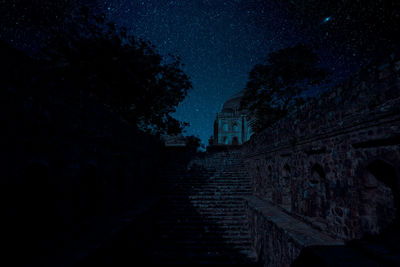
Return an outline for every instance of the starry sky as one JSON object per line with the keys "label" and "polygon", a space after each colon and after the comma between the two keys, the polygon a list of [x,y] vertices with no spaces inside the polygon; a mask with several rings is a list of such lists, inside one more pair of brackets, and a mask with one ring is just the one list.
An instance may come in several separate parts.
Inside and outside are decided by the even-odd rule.
{"label": "starry sky", "polygon": [[104,2],[104,8],[111,19],[131,29],[133,34],[144,38],[155,44],[161,54],[170,53],[181,56],[185,65],[184,70],[191,78],[193,89],[174,115],[177,119],[189,122],[190,126],[186,129],[187,133],[199,136],[203,143],[207,144],[207,140],[213,133],[212,127],[217,112],[220,112],[223,104],[229,97],[243,89],[246,84],[248,73],[254,64],[263,60],[269,50],[277,49],[291,44],[296,36],[288,20],[284,18],[275,3],[264,4],[260,7],[260,1],[238,1],[139,1],[113,0]]}
{"label": "starry sky", "polygon": [[[99,6],[107,15],[119,25],[126,26],[135,35],[151,41],[159,50],[161,54],[171,53],[181,57],[185,65],[184,70],[191,78],[193,89],[174,115],[177,119],[190,122],[187,133],[199,136],[204,144],[213,133],[213,123],[217,112],[221,112],[222,104],[231,96],[245,88],[249,71],[257,63],[264,62],[269,52],[301,42],[314,46],[322,60],[322,65],[332,72],[334,81],[344,79],[362,63],[359,53],[362,44],[358,44],[360,36],[364,31],[361,27],[372,27],[365,24],[361,26],[356,25],[360,19],[355,11],[357,6],[347,4],[342,0],[342,5],[329,1],[309,1],[308,6],[303,1],[223,0],[195,0],[187,1],[145,0],[141,1],[119,0],[106,0]],[[352,27],[353,43],[347,44],[340,39],[348,30],[346,26]],[[349,16],[358,20],[353,22]],[[369,17],[368,10],[364,10]]]}
{"label": "starry sky", "polygon": [[[207,144],[207,140],[213,133],[213,123],[217,112],[220,112],[223,104],[229,97],[243,89],[246,83],[248,74],[254,64],[261,61],[270,49],[276,49],[290,44],[295,33],[290,28],[289,21],[280,18],[279,9],[272,3],[259,8],[257,1],[218,1],[141,1],[113,0],[104,2],[104,9],[112,20],[131,29],[133,34],[151,41],[159,50],[161,54],[170,53],[181,56],[182,60],[185,65],[184,70],[190,77],[193,84],[193,89],[174,115],[177,119],[190,122],[187,133],[199,136],[203,143]],[[282,28],[289,36],[281,35]]]}
{"label": "starry sky", "polygon": [[[180,120],[189,122],[190,126],[186,130],[186,135],[197,135],[205,145],[213,132],[213,123],[217,112],[220,112],[224,102],[245,87],[249,72],[255,64],[264,62],[270,52],[302,42],[313,47],[321,59],[321,65],[332,72],[332,78],[334,82],[344,79],[374,56],[385,50],[383,45],[390,45],[399,29],[399,1],[367,0],[180,0],[99,0],[95,1],[85,0],[70,0],[70,4],[82,1],[88,1],[96,12],[103,12],[119,26],[124,26],[134,35],[150,41],[162,56],[170,53],[181,57],[184,64],[184,71],[191,79],[193,86],[186,99],[181,103],[173,116]],[[46,12],[44,7],[14,14],[17,18],[7,19],[7,14],[0,14],[5,21],[1,34],[8,31],[9,37],[11,28],[20,35],[20,39],[27,38],[26,31],[21,31],[14,23],[22,25],[25,19],[25,28],[35,24],[26,17],[40,18],[49,17],[48,23],[55,23],[60,17],[54,10],[57,1],[49,1],[48,14],[33,16],[34,12]],[[32,45],[32,42],[21,42],[25,45]],[[25,1],[15,0],[20,3]]]}

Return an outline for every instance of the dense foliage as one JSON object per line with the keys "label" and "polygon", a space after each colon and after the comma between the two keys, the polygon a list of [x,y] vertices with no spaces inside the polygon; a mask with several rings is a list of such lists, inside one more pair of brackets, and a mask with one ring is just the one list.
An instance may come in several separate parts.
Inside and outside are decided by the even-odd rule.
{"label": "dense foliage", "polygon": [[88,8],[83,8],[79,16],[73,17],[73,21],[66,22],[63,30],[57,29],[52,35],[52,42],[44,50],[41,56],[49,67],[54,70],[59,83],[63,86],[72,90],[79,90],[81,95],[94,96],[113,111],[121,115],[127,120],[138,126],[140,129],[154,133],[179,133],[184,125],[171,117],[170,113],[174,112],[176,107],[185,97],[188,90],[192,88],[191,82],[182,69],[180,58],[171,55],[167,58],[163,58],[150,43],[143,40],[138,40],[123,28],[119,29],[111,22],[106,23],[106,19],[104,15],[93,17],[89,16]]}
{"label": "dense foliage", "polygon": [[269,54],[266,64],[258,64],[254,66],[250,73],[243,98],[241,102],[241,108],[249,110],[251,115],[255,120],[252,126],[254,131],[258,132],[264,129],[283,117],[294,108],[302,103],[307,99],[301,94],[308,90],[313,86],[323,83],[326,79],[328,75],[326,71],[318,66],[319,60],[317,56],[313,53],[312,49],[302,44],[299,44],[293,47],[285,48]]}

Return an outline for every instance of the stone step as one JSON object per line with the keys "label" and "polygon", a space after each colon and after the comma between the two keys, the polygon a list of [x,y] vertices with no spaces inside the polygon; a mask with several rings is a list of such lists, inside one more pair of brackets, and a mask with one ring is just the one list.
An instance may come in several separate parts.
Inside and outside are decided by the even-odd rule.
{"label": "stone step", "polygon": [[240,189],[240,188],[233,190],[226,190],[215,188],[217,189],[211,190],[204,190],[200,189],[196,190],[195,189],[187,190],[176,188],[172,188],[167,192],[163,193],[163,197],[175,197],[173,196],[180,197],[186,197],[191,199],[195,197],[202,197],[199,195],[203,195],[209,193],[213,193],[213,194],[217,193],[221,194],[222,193],[228,193],[226,194],[233,193],[242,193],[246,194],[247,193],[251,193],[252,191],[248,189]]}
{"label": "stone step", "polygon": [[192,253],[183,253],[179,251],[168,250],[160,251],[156,251],[152,254],[153,263],[158,264],[165,264],[166,262],[170,265],[180,265],[189,263],[201,265],[209,265],[232,266],[250,266],[256,262],[257,258],[255,252],[249,249],[243,249],[232,252],[231,250],[223,251],[217,251],[207,250],[195,251]]}
{"label": "stone step", "polygon": [[168,239],[164,242],[160,242],[160,244],[163,248],[164,251],[180,251],[189,250],[193,252],[197,250],[216,251],[221,250],[221,248],[228,247],[233,250],[249,250],[251,249],[251,245],[249,243],[239,244],[214,243],[205,243],[207,242],[201,243],[197,242],[197,243],[186,242],[176,243],[168,243]]}
{"label": "stone step", "polygon": [[251,181],[251,177],[250,179],[247,175],[231,175],[233,176],[227,175],[206,175],[208,176],[200,177],[194,177],[196,178],[191,177],[173,176],[167,177],[163,177],[161,181],[159,182],[167,181],[169,182],[174,181],[178,181],[182,183],[193,183],[197,182],[201,184],[212,180],[222,181],[220,180],[235,181]]}
{"label": "stone step", "polygon": [[[214,216],[211,211],[211,209],[206,209],[202,210],[198,210],[198,213],[207,218],[211,218],[209,217],[213,216],[217,218],[222,218],[219,215],[220,213]],[[238,214],[239,212],[243,215],[238,215],[244,218],[247,218],[245,209],[240,211],[235,211],[235,214]],[[229,215],[233,212],[225,211],[226,217],[231,216]]]}
{"label": "stone step", "polygon": [[248,186],[235,186],[227,187],[229,186],[219,187],[213,187],[209,186],[209,187],[198,188],[194,188],[188,187],[187,188],[183,187],[176,187],[172,188],[167,192],[165,192],[165,194],[169,194],[173,193],[173,190],[180,192],[186,192],[191,193],[189,192],[208,191],[212,191],[212,192],[217,190],[220,191],[228,192],[233,191],[250,191],[253,189]]}
{"label": "stone step", "polygon": [[162,228],[166,234],[175,234],[187,237],[188,238],[194,238],[207,236],[205,237],[210,238],[221,238],[230,239],[241,238],[250,240],[250,234],[246,231],[223,231],[220,229],[210,229],[212,230],[201,228],[203,229],[196,228],[190,229],[192,228],[186,229],[188,228]]}
{"label": "stone step", "polygon": [[[256,255],[251,248],[250,234],[245,205],[242,197],[252,195],[252,183],[241,157],[241,151],[227,154],[226,152],[220,154],[209,156],[210,158],[194,160],[191,170],[181,168],[177,170],[171,169],[163,170],[163,185],[166,189],[162,201],[165,207],[160,214],[160,219],[155,223],[156,231],[160,231],[160,237],[157,243],[158,248],[153,255],[161,263],[175,264],[192,262],[201,263],[238,263],[246,259],[247,263],[255,263]],[[238,253],[236,259],[232,261],[232,254],[233,250]]]}
{"label": "stone step", "polygon": [[[212,189],[214,188],[231,189],[244,188],[248,189],[252,189],[252,184],[248,183],[244,183],[234,182],[230,183],[222,182],[209,182],[209,183],[201,185],[191,184],[181,184],[183,183],[171,184],[167,183],[163,185],[171,189],[176,188],[188,190],[188,191],[194,189],[201,189],[208,188]],[[169,190],[165,190],[166,193]]]}
{"label": "stone step", "polygon": [[168,191],[170,192],[165,192],[166,195],[171,194],[173,194],[175,191],[179,193],[190,193],[195,192],[193,193],[204,192],[217,192],[215,191],[224,192],[230,192],[247,191],[251,191],[251,189],[243,187],[229,188],[217,188],[219,187],[211,188],[183,188],[175,187]]}
{"label": "stone step", "polygon": [[208,200],[206,199],[219,200],[223,200],[225,201],[232,200],[234,201],[239,199],[241,198],[233,197],[226,197],[220,198],[213,196],[188,196],[184,197],[180,196],[172,196],[167,199],[180,199],[178,198],[185,199],[192,199],[190,200],[197,199],[201,199]]}
{"label": "stone step", "polygon": [[203,207],[203,205],[213,205],[216,207],[220,207],[222,208],[227,207],[227,208],[235,206],[240,207],[244,207],[244,205],[242,201],[233,201],[227,200],[229,201],[215,199],[213,200],[195,199],[194,199],[190,201],[193,206],[196,207]]}
{"label": "stone step", "polygon": [[220,172],[222,173],[214,174],[214,176],[221,177],[241,177],[245,178],[249,177],[248,173],[246,172]]}
{"label": "stone step", "polygon": [[[165,204],[172,208],[173,207],[185,207],[189,208],[194,206],[197,207],[210,207],[222,207],[222,208],[226,206],[229,207],[241,207],[239,208],[245,207],[245,206],[244,202],[240,199],[236,200],[230,199],[227,200],[219,198],[211,199],[203,199],[199,198],[193,199],[188,199],[184,200],[182,199],[177,198],[173,199],[169,199],[165,200]],[[207,197],[209,196],[205,196],[203,197]]]}
{"label": "stone step", "polygon": [[[196,213],[201,215],[202,216],[211,216],[232,215],[237,215],[241,216],[246,214],[246,210],[244,208],[242,209],[234,209],[236,208],[228,209],[216,209],[218,210],[211,208],[196,208],[195,211]],[[164,215],[185,216],[189,213],[188,212],[182,211],[165,211],[165,213],[161,211],[160,215]],[[189,212],[193,212],[193,208],[192,210]]]}
{"label": "stone step", "polygon": [[[211,220],[211,218],[203,218],[200,216],[195,216],[191,217],[187,217],[183,218],[179,217],[173,218],[175,217],[169,217],[161,219],[158,223],[160,224],[167,223],[173,223],[200,224],[204,224],[205,220],[206,219]],[[247,224],[247,219],[245,218],[240,218],[228,219],[217,217],[215,217],[213,221],[217,223],[230,224],[230,225],[235,224]]]}
{"label": "stone step", "polygon": [[[238,196],[238,197],[246,195],[251,195],[251,191],[247,191],[243,190],[242,191],[230,192],[219,191],[215,190],[217,191],[205,191],[194,192],[195,195],[190,196],[193,197],[199,197],[206,196],[227,197],[231,197]],[[187,196],[187,193],[182,191],[174,191],[170,194],[172,194],[177,197],[178,196],[182,195],[183,196]]]}
{"label": "stone step", "polygon": [[246,248],[250,248],[251,244],[252,243],[248,240],[229,240],[217,239],[201,238],[196,240],[188,239],[180,239],[167,238],[159,240],[158,240],[157,244],[161,245],[170,246],[184,246],[203,247],[201,246],[205,245],[208,247],[226,245],[237,247]]}
{"label": "stone step", "polygon": [[170,244],[177,244],[181,243],[194,244],[198,243],[217,244],[238,244],[250,246],[251,240],[249,236],[232,236],[226,235],[224,236],[220,233],[210,234],[208,233],[204,235],[200,231],[198,234],[194,233],[190,235],[184,235],[171,231],[173,232],[164,233],[161,237],[163,241],[161,242],[170,242]]}
{"label": "stone step", "polygon": [[[239,211],[245,211],[245,207],[243,203],[238,203],[238,205],[234,205],[233,203],[220,203],[200,202],[196,202],[198,203],[194,203],[188,204],[190,203],[180,204],[176,203],[172,205],[169,205],[169,208],[187,208],[187,209],[191,208],[192,210],[205,212],[208,211],[218,210],[222,211],[230,211],[234,210]],[[207,207],[203,206],[207,204]]]}
{"label": "stone step", "polygon": [[[246,215],[246,211],[245,209],[241,209],[229,210],[228,209],[222,210],[217,210],[210,208],[196,208],[196,213],[201,213],[201,216],[217,216],[215,217],[224,216],[244,216]],[[180,210],[169,210],[161,211],[160,214],[162,215],[167,214],[165,215],[183,216],[187,216],[189,212],[193,212],[193,209],[189,210],[185,210],[184,209]]]}
{"label": "stone step", "polygon": [[227,234],[231,235],[236,234],[244,234],[248,233],[248,225],[212,225],[208,226],[200,225],[202,226],[196,225],[185,225],[181,224],[177,225],[169,224],[160,224],[157,226],[161,229],[179,229],[179,231],[201,231],[210,232],[214,231],[218,232],[222,235],[223,234]]}
{"label": "stone step", "polygon": [[245,208],[245,204],[241,199],[233,200],[226,200],[220,199],[216,200],[214,199],[203,200],[199,199],[193,200],[185,199],[187,200],[179,199],[165,199],[164,201],[164,205],[170,209],[180,209],[193,210],[194,206],[196,209],[201,208],[210,208],[214,209],[215,208],[219,209],[230,208],[236,208],[242,210]]}
{"label": "stone step", "polygon": [[[226,187],[235,186],[244,186],[252,188],[252,184],[247,182],[239,182],[231,181],[227,182],[225,181],[211,180],[206,183],[184,183],[170,184],[176,187],[194,188],[203,187],[226,186]],[[170,183],[165,183],[168,184]]]}
{"label": "stone step", "polygon": [[214,191],[216,190],[230,192],[228,191],[247,190],[252,190],[251,186],[245,185],[238,185],[228,186],[224,185],[220,186],[214,186],[210,185],[206,187],[179,186],[175,186],[168,191],[164,193],[169,194],[173,193],[173,190],[179,190],[179,192],[208,191]]}
{"label": "stone step", "polygon": [[[178,222],[175,220],[163,220],[156,223],[157,227],[160,227],[165,229],[169,229],[173,228],[176,224],[183,224],[187,225],[188,228],[195,229],[197,228],[200,229],[204,227],[205,223],[210,223],[210,221],[182,221]],[[213,228],[212,229],[221,229],[221,231],[237,231],[239,230],[244,231],[248,228],[248,223],[243,221],[239,222],[230,221],[227,221],[223,222],[212,222],[214,226],[212,226]],[[211,229],[212,228],[205,228],[207,229]]]}
{"label": "stone step", "polygon": [[249,233],[232,231],[219,231],[215,229],[211,230],[201,229],[188,229],[162,228],[160,235],[162,239],[169,238],[191,240],[203,239],[206,240],[222,240],[227,242],[231,240],[237,242],[241,240],[247,242],[251,240]]}
{"label": "stone step", "polygon": [[[240,199],[222,199],[221,197],[217,198],[217,197],[213,198],[203,199],[199,198],[193,199],[183,199],[178,197],[180,196],[176,196],[173,198],[165,199],[166,204],[170,206],[176,206],[176,205],[180,206],[185,205],[183,206],[197,205],[195,206],[204,205],[226,205],[230,206],[234,205],[235,206],[240,205],[244,207],[244,202]],[[207,197],[209,196],[205,196],[203,197]]]}
{"label": "stone step", "polygon": [[[207,216],[208,219],[208,216],[212,216],[213,215],[212,210],[213,209],[198,209],[197,212],[203,216]],[[242,216],[246,214],[246,210],[242,209],[244,210],[235,210],[231,211],[229,210],[225,211],[225,215],[226,213],[227,215],[235,213],[236,214],[240,213],[243,214]],[[217,216],[222,213],[219,213],[215,216]]]}
{"label": "stone step", "polygon": [[195,174],[175,173],[167,173],[161,174],[161,177],[166,178],[173,178],[188,179],[192,179],[194,180],[199,178],[218,177],[225,177],[229,176],[230,177],[234,176],[246,178],[250,177],[247,172],[208,172],[210,173],[202,174]]}
{"label": "stone step", "polygon": [[[238,183],[228,184],[224,183],[220,182],[222,183],[210,183],[206,185],[202,186],[195,185],[189,184],[178,184],[180,183],[173,185],[171,183],[171,189],[181,189],[189,191],[194,189],[198,190],[209,189],[223,189],[227,190],[244,189],[252,189],[251,185],[246,183]],[[169,191],[164,191],[167,192]]]}
{"label": "stone step", "polygon": [[211,175],[210,176],[202,177],[194,179],[195,178],[189,178],[177,176],[169,177],[168,178],[164,177],[161,182],[165,181],[170,182],[175,180],[176,181],[182,183],[194,183],[203,184],[207,182],[214,181],[220,181],[225,180],[229,182],[233,181],[237,182],[238,181],[244,181],[249,182],[251,181],[250,177],[237,175],[233,176]]}
{"label": "stone step", "polygon": [[180,216],[184,217],[189,216],[201,216],[201,217],[210,215],[211,216],[219,217],[236,216],[243,216],[247,214],[245,208],[234,208],[230,209],[210,207],[202,207],[198,206],[200,207],[183,207],[175,209],[168,209],[162,210],[159,214],[162,216]]}
{"label": "stone step", "polygon": [[237,209],[242,210],[246,209],[244,203],[240,202],[236,203],[236,205],[232,202],[217,202],[205,201],[197,200],[197,201],[190,203],[178,203],[180,202],[174,203],[169,203],[168,206],[170,208],[182,208],[191,209],[195,208],[197,210],[204,210],[202,211],[208,210],[212,210],[216,209],[223,210],[230,210]]}
{"label": "stone step", "polygon": [[[221,255],[222,255],[227,251],[222,251],[220,252],[216,251],[206,250],[206,254],[201,253],[200,251],[196,251],[196,254],[190,255],[188,256],[193,257],[199,256],[202,258],[206,258]],[[170,257],[174,255],[175,254],[172,248],[167,248],[163,250],[158,250],[153,253],[153,255],[163,256],[166,257]],[[246,255],[250,259],[256,259],[256,253],[251,249],[241,249],[236,251],[238,255],[243,256],[241,255]],[[177,252],[179,256],[180,251],[175,251]],[[181,254],[180,256],[182,257],[185,255]],[[231,254],[231,251],[228,251],[229,254]]]}
{"label": "stone step", "polygon": [[193,216],[186,216],[185,218],[179,217],[168,217],[168,221],[181,222],[186,222],[188,223],[200,221],[203,222],[210,222],[210,221],[218,223],[222,223],[226,222],[229,223],[235,221],[246,223],[247,221],[242,222],[244,221],[242,220],[247,220],[247,217],[248,216],[245,215],[241,216]]}
{"label": "stone step", "polygon": [[242,187],[227,189],[229,188],[217,188],[219,187],[213,188],[191,188],[193,189],[185,188],[180,188],[176,187],[172,188],[163,194],[168,195],[175,193],[175,192],[180,193],[185,193],[188,195],[193,192],[193,193],[210,192],[217,192],[215,191],[223,192],[227,192],[250,191],[251,193],[251,189],[246,188]]}
{"label": "stone step", "polygon": [[215,182],[222,183],[244,183],[244,184],[252,182],[250,181],[252,180],[246,177],[237,177],[239,176],[233,177],[217,177],[213,176],[215,177],[211,177],[206,181],[208,182],[217,181]]}
{"label": "stone step", "polygon": [[208,187],[215,186],[251,186],[252,184],[250,180],[248,181],[243,180],[241,181],[233,178],[228,180],[224,179],[225,180],[219,179],[210,179],[206,181],[198,182],[185,182],[179,181],[175,183],[171,182],[166,182],[163,184],[167,185],[167,184],[175,186],[186,187],[201,187],[210,186]]}

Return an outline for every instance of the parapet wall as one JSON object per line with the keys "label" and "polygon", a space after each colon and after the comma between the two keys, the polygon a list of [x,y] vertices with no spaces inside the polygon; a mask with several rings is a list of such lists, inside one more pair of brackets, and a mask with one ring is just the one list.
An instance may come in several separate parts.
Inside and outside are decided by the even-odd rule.
{"label": "parapet wall", "polygon": [[[297,111],[251,139],[243,148],[248,170],[253,180],[253,192],[259,199],[272,203],[293,217],[337,239],[348,240],[359,238],[368,233],[377,234],[394,221],[399,204],[400,142],[400,62],[398,57],[392,55],[386,62],[376,67],[371,67],[359,72],[347,81],[322,94],[318,99],[301,107]],[[259,228],[258,232],[262,235],[263,231]]]}

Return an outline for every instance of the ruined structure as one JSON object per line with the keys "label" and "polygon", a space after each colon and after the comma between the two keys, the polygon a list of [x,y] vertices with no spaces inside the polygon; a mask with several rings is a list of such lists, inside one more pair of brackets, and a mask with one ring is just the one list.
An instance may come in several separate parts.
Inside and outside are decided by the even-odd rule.
{"label": "ruined structure", "polygon": [[247,114],[247,112],[243,110],[239,110],[240,106],[240,102],[244,92],[240,92],[232,97],[226,102],[224,104],[221,113],[217,114],[214,124],[214,145],[240,145],[249,140],[252,134],[251,128],[249,124],[249,120]]}
{"label": "ruined structure", "polygon": [[[247,168],[253,180],[253,198],[247,199],[248,213],[253,236],[254,247],[263,258],[264,266],[279,266],[291,264],[303,248],[312,245],[328,245],[361,238],[368,234],[381,234],[387,228],[394,225],[399,218],[400,136],[400,62],[398,57],[392,55],[389,59],[361,71],[345,82],[326,92],[313,102],[306,105],[253,138],[243,149],[247,164]],[[379,248],[390,256],[381,255],[382,252],[366,249],[367,255],[380,259],[396,256],[399,252],[388,243]],[[333,255],[325,259],[335,265]],[[392,259],[389,264],[399,263]]]}
{"label": "ruined structure", "polygon": [[[400,133],[400,59],[394,55],[382,62],[363,70],[249,140],[251,134],[245,114],[238,112],[240,94],[227,102],[215,122],[215,144],[239,145],[247,142],[242,146],[216,146],[193,159],[190,151],[184,151],[181,138],[169,140],[166,149],[155,139],[140,132],[91,98],[52,88],[44,92],[24,87],[20,80],[33,79],[11,60],[1,66],[11,74],[2,78],[1,98],[4,102],[1,116],[6,123],[3,150],[1,191],[5,224],[3,236],[9,250],[5,254],[17,265],[64,266],[128,266],[144,260],[149,264],[221,264],[255,266],[288,266],[293,263],[302,266],[353,264],[354,266],[399,265]],[[354,241],[369,235],[378,235],[381,241],[367,240],[360,242]],[[26,59],[20,59],[23,65],[35,69]],[[301,265],[302,260],[311,258],[311,264]],[[149,197],[155,205],[143,205]],[[1,56],[11,55],[14,51],[6,51]]]}
{"label": "ruined structure", "polygon": [[186,141],[183,135],[182,134],[179,134],[175,135],[166,135],[162,136],[162,140],[164,141],[165,146],[170,147],[185,147],[186,145]]}

